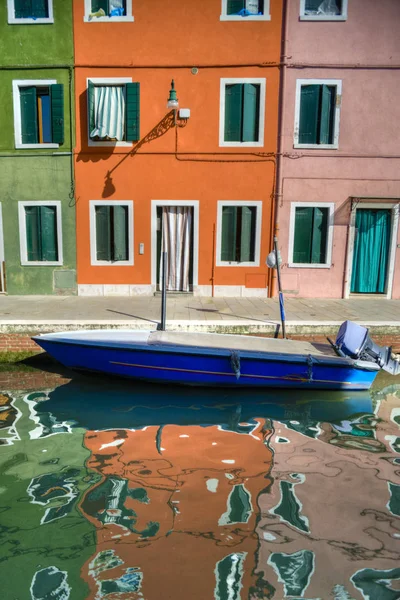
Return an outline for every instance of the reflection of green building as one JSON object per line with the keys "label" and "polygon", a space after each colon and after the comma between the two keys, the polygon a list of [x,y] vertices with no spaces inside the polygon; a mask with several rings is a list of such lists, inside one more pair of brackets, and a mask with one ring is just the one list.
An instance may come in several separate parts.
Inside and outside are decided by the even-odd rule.
{"label": "reflection of green building", "polygon": [[[14,430],[0,430],[3,444],[0,448],[0,474],[1,478],[0,499],[1,526],[0,531],[0,558],[1,564],[0,587],[9,591],[8,597],[22,599],[33,597],[40,598],[71,598],[78,600],[87,598],[89,592],[86,582],[79,576],[83,565],[96,551],[96,540],[94,527],[81,513],[78,506],[84,492],[98,480],[88,473],[84,465],[89,453],[83,446],[84,429],[70,429],[66,424],[58,423],[44,412],[45,423],[34,409],[34,400],[38,400],[39,394],[32,394],[25,399],[20,396],[13,403],[16,416],[13,426]],[[62,596],[69,591],[70,595]]]}
{"label": "reflection of green building", "polygon": [[22,0],[0,1],[0,98],[2,110],[0,117],[0,162],[1,168],[0,191],[0,292],[6,289],[9,294],[29,294],[74,293],[76,288],[75,227],[75,214],[73,176],[73,104],[72,100],[73,72],[72,0],[57,1],[43,0],[28,2]]}

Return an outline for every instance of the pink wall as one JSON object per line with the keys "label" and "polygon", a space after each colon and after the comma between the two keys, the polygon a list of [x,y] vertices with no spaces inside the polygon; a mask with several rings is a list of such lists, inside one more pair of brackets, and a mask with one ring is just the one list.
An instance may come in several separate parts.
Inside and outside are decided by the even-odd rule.
{"label": "pink wall", "polygon": [[[342,297],[344,292],[346,252],[351,197],[400,198],[400,104],[397,100],[400,96],[400,83],[399,70],[392,67],[400,65],[400,47],[398,29],[400,18],[400,2],[396,0],[384,0],[378,4],[370,0],[349,0],[347,21],[327,22],[299,21],[298,3],[288,2],[289,6],[286,55],[288,64],[293,66],[285,70],[282,149],[286,156],[282,160],[282,188],[278,215],[279,237],[284,264],[282,275],[283,286],[289,294],[306,297]],[[342,95],[338,149],[297,149],[293,148],[296,86],[296,79],[337,79],[342,81]],[[288,267],[290,204],[301,202],[335,202],[335,208],[332,263],[331,269]],[[400,298],[400,248],[396,252],[392,298]],[[342,68],[354,64],[366,67],[373,64],[384,68]],[[302,63],[316,68],[299,68]],[[323,65],[337,65],[337,68],[327,68]],[[400,232],[396,243],[400,243]]]}

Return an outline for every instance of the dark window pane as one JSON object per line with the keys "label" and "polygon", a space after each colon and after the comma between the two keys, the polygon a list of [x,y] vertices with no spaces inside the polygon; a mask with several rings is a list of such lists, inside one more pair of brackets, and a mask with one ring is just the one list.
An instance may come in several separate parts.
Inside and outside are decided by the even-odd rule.
{"label": "dark window pane", "polygon": [[342,14],[342,0],[305,0],[305,15],[317,15],[336,16]]}

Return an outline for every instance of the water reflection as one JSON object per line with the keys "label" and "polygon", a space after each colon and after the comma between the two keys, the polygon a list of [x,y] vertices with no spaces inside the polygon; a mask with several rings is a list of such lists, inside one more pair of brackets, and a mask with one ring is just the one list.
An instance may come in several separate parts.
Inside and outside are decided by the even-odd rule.
{"label": "water reflection", "polygon": [[400,597],[400,475],[399,462],[400,386],[370,394],[228,391],[201,390],[74,379],[63,385],[28,392],[9,388],[0,395],[0,556],[2,564],[0,583],[12,599],[136,599],[251,600],[293,598],[375,599],[392,600]]}

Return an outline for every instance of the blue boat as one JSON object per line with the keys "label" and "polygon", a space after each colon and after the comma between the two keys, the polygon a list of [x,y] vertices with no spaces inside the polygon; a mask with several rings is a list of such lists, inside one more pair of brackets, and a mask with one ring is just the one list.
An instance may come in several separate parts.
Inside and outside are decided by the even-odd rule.
{"label": "blue boat", "polygon": [[226,386],[238,388],[247,387],[257,388],[268,387],[307,389],[368,390],[382,367],[393,374],[399,373],[399,361],[393,358],[390,348],[380,348],[370,340],[367,329],[357,324],[347,321],[341,326],[335,343],[321,344],[311,342],[225,334],[157,331],[94,330],[44,334],[31,338],[52,356],[67,367],[75,370],[96,372],[140,380],[196,386]]}

